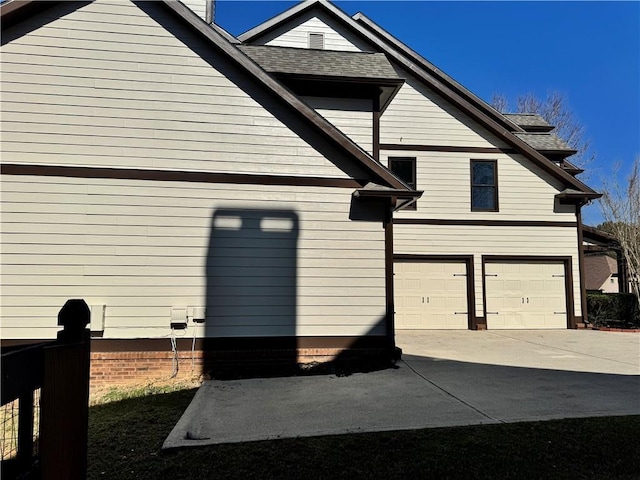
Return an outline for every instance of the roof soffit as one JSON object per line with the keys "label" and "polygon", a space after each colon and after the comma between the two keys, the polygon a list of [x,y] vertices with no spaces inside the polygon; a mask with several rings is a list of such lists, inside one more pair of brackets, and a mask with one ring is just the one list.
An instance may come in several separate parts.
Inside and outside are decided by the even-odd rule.
{"label": "roof soffit", "polygon": [[[497,136],[516,149],[544,171],[561,181],[565,186],[591,194],[596,192],[576,178],[553,163],[523,140],[514,135],[513,131],[524,132],[522,128],[502,115],[421,57],[367,18],[365,27],[365,16],[360,14],[357,21],[331,3],[324,0],[313,0],[298,4],[286,11],[239,36],[240,41],[249,43],[305,12],[313,8],[332,14],[337,21],[360,36],[378,50],[386,54],[390,60],[396,63],[430,87]],[[417,57],[411,59],[411,52]],[[455,89],[464,89],[460,93]]]}

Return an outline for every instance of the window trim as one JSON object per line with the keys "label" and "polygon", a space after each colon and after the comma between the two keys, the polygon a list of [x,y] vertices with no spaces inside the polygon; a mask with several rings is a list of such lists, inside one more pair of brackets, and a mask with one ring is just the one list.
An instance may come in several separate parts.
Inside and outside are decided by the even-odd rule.
{"label": "window trim", "polygon": [[[495,159],[470,159],[470,203],[472,212],[499,212],[498,176],[498,161]],[[492,188],[494,188],[493,202],[494,206],[491,208],[483,208],[475,207],[473,201],[474,187],[488,187],[491,185],[474,185],[473,180],[474,164],[487,163],[493,164],[494,168],[493,170],[494,176]]]}
{"label": "window trim", "polygon": [[[411,162],[413,182],[408,182],[402,178],[398,177],[399,178],[414,190],[417,190],[417,157],[399,156],[389,156],[387,159],[387,163],[389,170],[397,176],[393,170],[391,165],[393,161],[400,161]],[[405,210],[417,210],[417,201],[415,201],[401,209]]]}

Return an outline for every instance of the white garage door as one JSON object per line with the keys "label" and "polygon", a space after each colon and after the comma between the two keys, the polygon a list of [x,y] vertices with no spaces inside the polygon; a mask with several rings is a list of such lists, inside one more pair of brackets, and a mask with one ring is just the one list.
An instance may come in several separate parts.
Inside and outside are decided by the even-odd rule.
{"label": "white garage door", "polygon": [[487,329],[526,329],[549,328],[567,328],[567,317],[565,291],[565,271],[563,262],[543,263],[524,263],[507,262],[503,263],[485,263],[486,309]]}
{"label": "white garage door", "polygon": [[468,329],[466,274],[466,264],[462,262],[446,262],[426,261],[424,262],[396,262],[394,266],[395,270],[394,282],[395,296],[395,321],[396,329]]}

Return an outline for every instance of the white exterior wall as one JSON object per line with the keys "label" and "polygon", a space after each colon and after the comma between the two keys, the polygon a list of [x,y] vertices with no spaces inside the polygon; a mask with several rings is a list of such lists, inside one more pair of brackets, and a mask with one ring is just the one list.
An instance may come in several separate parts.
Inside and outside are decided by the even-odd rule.
{"label": "white exterior wall", "polygon": [[[574,206],[560,205],[554,197],[564,188],[559,182],[521,155],[500,153],[432,152],[405,150],[381,150],[381,162],[388,166],[388,157],[416,157],[416,188],[425,192],[417,202],[417,209],[398,211],[394,217],[398,219],[515,221],[522,222],[576,222]],[[451,255],[474,255],[476,317],[484,317],[482,270],[482,255],[539,256],[571,256],[575,315],[581,316],[580,277],[577,234],[577,226],[549,227],[413,225],[399,224],[394,226],[394,254]],[[380,119],[380,143],[415,145],[434,147],[506,148],[506,145],[401,69],[398,74],[408,79]],[[471,212],[471,176],[470,164],[471,160],[497,160],[499,212]]]}
{"label": "white exterior wall", "polygon": [[[281,113],[276,105],[271,113],[233,82],[239,78],[228,79],[133,4],[97,2],[86,6],[2,46],[3,162],[166,169],[348,178],[347,174],[316,151],[278,118]],[[228,65],[213,54],[210,61],[224,68]],[[45,13],[45,18],[55,18],[55,7]],[[185,31],[186,40],[195,38]]]}
{"label": "white exterior wall", "polygon": [[372,154],[373,150],[373,101],[364,99],[329,98],[323,97],[303,97],[308,104],[367,152]]}
{"label": "white exterior wall", "polygon": [[[105,338],[168,337],[171,306],[207,306],[209,321],[198,332],[207,336],[336,335],[384,334],[385,295],[384,280],[384,232],[381,222],[356,222],[348,220],[352,189],[344,188],[222,184],[5,175],[2,179],[2,338],[51,338],[57,330],[56,314],[68,298],[83,298],[90,304],[106,304]],[[299,137],[302,127],[283,121],[288,115],[253,89],[257,88],[212,52],[209,61],[232,78],[227,78],[133,4],[95,2],[56,20],[56,6],[44,14],[52,21],[2,46],[2,146],[4,163],[303,176],[350,179],[337,155],[330,160]],[[254,249],[244,260],[256,266],[249,276],[240,259],[241,278],[253,280],[261,296],[249,298],[250,307],[240,317],[207,301],[207,269],[210,265],[213,215],[228,210],[271,214],[283,211],[296,216],[298,229],[289,256],[295,266],[295,324],[279,318],[283,308],[269,299],[269,285],[284,278],[258,264],[259,247],[251,238],[238,238],[238,246]],[[198,48],[208,48],[184,31],[184,38]],[[11,39],[16,31],[8,31],[3,40]],[[41,16],[30,23],[39,26]],[[269,106],[269,112],[253,97]]]}
{"label": "white exterior wall", "polygon": [[572,256],[574,303],[575,315],[581,316],[578,250],[576,227],[552,227],[466,226],[414,225],[395,224],[394,229],[394,254],[462,255],[474,255],[474,276],[476,311],[476,316],[484,317],[482,270],[482,255],[541,256]]}
{"label": "white exterior wall", "polygon": [[[520,155],[499,153],[474,153],[407,151],[382,150],[381,155],[381,162],[388,167],[388,157],[416,157],[417,189],[425,191],[417,203],[417,210],[413,211],[402,210],[396,213],[395,218],[463,219],[484,220],[550,221],[576,222],[574,206],[558,205],[554,196],[561,191],[559,182]],[[497,160],[498,182],[499,212],[471,212],[471,174],[470,163],[472,159],[483,160]]]}
{"label": "white exterior wall", "polygon": [[[84,298],[88,304],[106,304],[105,338],[159,337],[168,335],[171,306],[207,306],[208,323],[198,329],[210,336],[343,335],[385,334],[380,321],[385,315],[384,258],[384,231],[380,222],[353,222],[348,219],[351,190],[339,188],[209,184],[171,182],[19,176],[4,176],[2,211],[2,338],[50,338],[57,332],[56,314],[68,298]],[[296,276],[295,326],[278,317],[277,299],[268,298],[269,286],[282,280],[274,269],[260,268],[257,248],[270,254],[269,245],[250,245],[251,241],[238,238],[238,249],[253,248],[248,260],[252,261],[250,283],[262,299],[247,298],[255,313],[238,316],[222,306],[206,303],[207,263],[211,263],[209,248],[215,249],[212,216],[226,209],[253,211],[268,217],[279,211],[289,212],[298,217],[298,233],[294,232]]]}
{"label": "white exterior wall", "polygon": [[403,69],[396,67],[399,76],[406,79],[400,90],[385,111],[380,120],[380,142],[390,144],[472,147],[505,147],[504,142],[500,141],[438,95],[429,89]]}
{"label": "white exterior wall", "polygon": [[610,275],[600,287],[600,290],[604,293],[616,293],[620,292],[618,280],[618,277],[614,277],[613,275]]}
{"label": "white exterior wall", "polygon": [[207,3],[209,2],[213,4],[214,0],[179,0],[188,7],[204,20],[206,21],[206,17]]}
{"label": "white exterior wall", "polygon": [[372,51],[372,49],[364,42],[355,36],[345,31],[341,28],[330,18],[322,12],[308,12],[297,19],[293,22],[289,23],[258,39],[253,43],[259,45],[277,46],[299,48],[309,48],[309,43],[308,39],[309,33],[320,33],[324,34],[324,50],[349,51]]}

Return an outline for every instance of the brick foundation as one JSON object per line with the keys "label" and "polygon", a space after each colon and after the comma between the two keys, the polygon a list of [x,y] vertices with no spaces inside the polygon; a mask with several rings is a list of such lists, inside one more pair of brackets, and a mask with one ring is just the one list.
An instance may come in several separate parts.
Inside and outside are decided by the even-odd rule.
{"label": "brick foundation", "polygon": [[[177,358],[177,373],[172,379],[179,380],[186,380],[216,377],[247,376],[258,371],[263,374],[281,374],[294,373],[298,370],[307,371],[314,365],[330,367],[335,361],[344,366],[363,361],[369,364],[392,359],[387,350],[381,349],[360,349],[354,350],[330,348],[309,348],[294,350],[221,351],[216,352],[197,350],[192,353],[190,350],[178,351]],[[114,352],[91,352],[91,387],[100,387],[168,381],[174,372],[174,354],[170,351],[118,351]]]}

